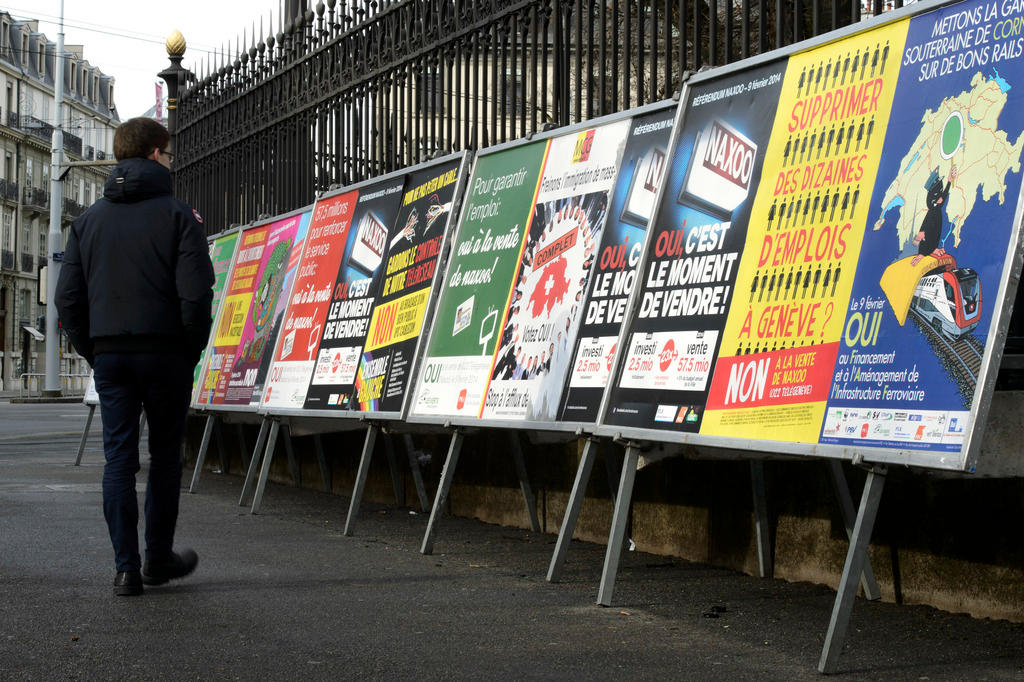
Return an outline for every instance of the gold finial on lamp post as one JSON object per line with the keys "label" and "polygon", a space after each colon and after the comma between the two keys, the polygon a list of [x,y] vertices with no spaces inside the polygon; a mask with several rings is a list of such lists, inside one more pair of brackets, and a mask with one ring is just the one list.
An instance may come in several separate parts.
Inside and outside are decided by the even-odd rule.
{"label": "gold finial on lamp post", "polygon": [[179,30],[175,29],[170,34],[167,39],[165,44],[168,56],[171,57],[182,57],[186,50],[186,42],[184,36]]}
{"label": "gold finial on lamp post", "polygon": [[167,109],[168,116],[167,127],[173,138],[176,132],[176,114],[179,88],[186,85],[185,77],[187,72],[181,66],[181,62],[186,49],[186,41],[181,32],[175,29],[168,37],[165,44],[171,66],[158,74],[167,84]]}

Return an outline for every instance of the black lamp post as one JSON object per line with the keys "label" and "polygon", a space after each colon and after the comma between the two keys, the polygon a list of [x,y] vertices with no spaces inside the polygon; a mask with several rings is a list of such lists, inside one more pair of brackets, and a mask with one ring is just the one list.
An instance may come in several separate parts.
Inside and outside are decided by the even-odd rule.
{"label": "black lamp post", "polygon": [[187,84],[187,77],[188,71],[180,65],[186,49],[186,42],[180,31],[174,30],[166,40],[166,48],[171,65],[157,75],[164,80],[167,85],[167,127],[173,139],[176,132],[177,107],[179,87]]}

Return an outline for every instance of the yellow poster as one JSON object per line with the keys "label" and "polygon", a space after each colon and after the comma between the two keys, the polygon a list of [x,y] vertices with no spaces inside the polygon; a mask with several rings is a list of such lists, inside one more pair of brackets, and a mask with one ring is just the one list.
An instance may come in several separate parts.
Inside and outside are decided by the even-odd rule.
{"label": "yellow poster", "polygon": [[214,346],[237,346],[240,341],[252,298],[251,290],[244,293],[227,296],[224,302],[221,316],[218,323],[217,332],[214,342]]}
{"label": "yellow poster", "polygon": [[900,21],[789,58],[777,112],[752,210],[730,310],[701,428],[701,434],[817,443],[850,294],[900,66],[909,21]]}
{"label": "yellow poster", "polygon": [[376,307],[372,313],[367,340],[363,353],[414,338],[419,335],[430,290],[421,288],[420,290]]}

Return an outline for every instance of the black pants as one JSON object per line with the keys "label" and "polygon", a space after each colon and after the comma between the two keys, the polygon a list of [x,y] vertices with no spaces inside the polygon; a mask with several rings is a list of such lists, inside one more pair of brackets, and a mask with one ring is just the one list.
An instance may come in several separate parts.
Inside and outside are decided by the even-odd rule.
{"label": "black pants", "polygon": [[106,464],[102,481],[104,513],[114,551],[117,571],[138,571],[141,567],[138,536],[138,504],[135,486],[135,475],[139,470],[139,427],[141,407],[146,411],[151,459],[145,504],[146,560],[159,561],[169,560],[172,549],[178,510],[182,468],[180,452],[192,383],[192,368],[182,355],[171,353],[103,353],[96,356],[94,368],[96,386],[100,401]]}

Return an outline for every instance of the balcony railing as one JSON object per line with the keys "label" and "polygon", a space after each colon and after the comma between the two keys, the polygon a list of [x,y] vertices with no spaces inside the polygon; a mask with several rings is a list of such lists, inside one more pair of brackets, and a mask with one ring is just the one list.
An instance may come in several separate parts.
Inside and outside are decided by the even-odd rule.
{"label": "balcony railing", "polygon": [[6,199],[12,201],[17,201],[19,188],[18,183],[11,180],[0,180],[0,198]]}
{"label": "balcony railing", "polygon": [[83,154],[85,160],[94,160],[94,148],[88,145],[84,147],[84,156]]}
{"label": "balcony railing", "polygon": [[34,258],[32,254],[23,252],[21,255],[21,268],[22,272],[33,272]]}
{"label": "balcony railing", "polygon": [[7,270],[13,270],[15,266],[15,258],[13,252],[5,249],[0,252],[0,268]]}
{"label": "balcony railing", "polygon": [[42,210],[46,210],[49,206],[49,193],[45,188],[25,187],[23,194],[23,202],[27,207]]}
{"label": "balcony railing", "polygon": [[33,116],[23,116],[21,122],[21,127],[26,130],[29,134],[39,138],[48,142],[52,141],[53,126]]}
{"label": "balcony railing", "polygon": [[67,132],[63,132],[63,145],[65,150],[82,157],[83,147],[83,143],[82,138]]}
{"label": "balcony railing", "polygon": [[[20,127],[24,129],[30,134],[48,142],[52,140],[54,126],[44,121],[33,116],[22,116]],[[65,151],[81,156],[83,152],[83,139],[77,136],[64,130],[63,135],[63,147]]]}
{"label": "balcony railing", "polygon": [[72,218],[76,218],[85,211],[86,207],[74,200],[65,197],[63,210],[64,214]]}
{"label": "balcony railing", "polygon": [[7,115],[7,123],[9,127],[21,128],[20,123],[19,117],[17,113],[13,111],[9,111]]}
{"label": "balcony railing", "polygon": [[96,150],[96,160],[106,160],[107,156],[105,152],[101,150]]}

